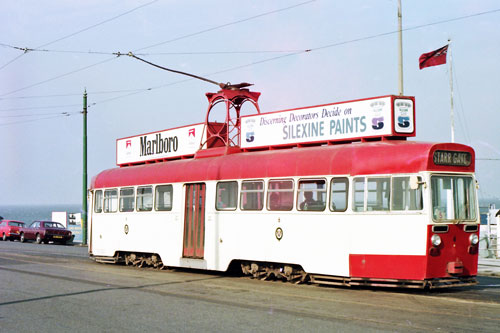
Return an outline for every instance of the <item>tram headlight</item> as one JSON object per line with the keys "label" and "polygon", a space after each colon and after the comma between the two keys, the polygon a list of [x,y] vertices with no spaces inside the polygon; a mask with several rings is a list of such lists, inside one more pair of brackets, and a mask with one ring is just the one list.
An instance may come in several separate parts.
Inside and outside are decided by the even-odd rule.
{"label": "tram headlight", "polygon": [[479,238],[477,234],[471,234],[469,238],[471,246],[472,245],[477,245],[479,242]]}
{"label": "tram headlight", "polygon": [[433,246],[437,246],[436,247],[440,245],[442,241],[440,236],[436,234],[434,234],[431,238],[431,242]]}

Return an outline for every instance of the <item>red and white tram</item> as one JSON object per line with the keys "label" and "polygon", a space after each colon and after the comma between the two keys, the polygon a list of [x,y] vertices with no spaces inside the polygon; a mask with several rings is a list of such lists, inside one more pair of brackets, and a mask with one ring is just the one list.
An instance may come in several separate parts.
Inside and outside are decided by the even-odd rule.
{"label": "red and white tram", "polygon": [[[258,94],[245,90],[207,94],[210,104],[206,123],[162,132],[117,140],[117,163],[121,167],[100,172],[91,182],[89,255],[100,262],[119,262],[224,271],[232,265],[241,266],[243,273],[259,277],[273,276],[296,281],[310,281],[324,284],[423,287],[463,286],[476,283],[478,255],[478,212],[473,148],[461,144],[406,141],[406,137],[415,135],[413,98],[392,96],[272,113],[260,113],[257,104]],[[226,123],[211,123],[209,115],[214,105],[221,102],[226,106]],[[255,103],[257,115],[240,117],[241,105],[247,101]],[[193,139],[200,140],[193,154],[180,146]],[[267,146],[256,137],[268,137],[271,143]],[[388,131],[379,136],[372,133],[385,127]],[[273,134],[272,127],[279,128],[279,134]],[[411,127],[400,120],[409,120]]]}

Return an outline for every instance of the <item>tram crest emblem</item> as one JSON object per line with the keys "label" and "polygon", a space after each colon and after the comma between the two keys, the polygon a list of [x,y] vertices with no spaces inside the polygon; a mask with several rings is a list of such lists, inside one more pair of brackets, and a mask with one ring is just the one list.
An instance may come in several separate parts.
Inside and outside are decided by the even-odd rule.
{"label": "tram crest emblem", "polygon": [[278,227],[275,232],[275,236],[278,241],[282,241],[281,240],[283,237],[283,232],[282,228]]}

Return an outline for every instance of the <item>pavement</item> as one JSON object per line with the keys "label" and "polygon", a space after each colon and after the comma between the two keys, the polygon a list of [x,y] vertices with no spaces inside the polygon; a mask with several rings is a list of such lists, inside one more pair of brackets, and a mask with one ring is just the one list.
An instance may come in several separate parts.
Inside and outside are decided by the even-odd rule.
{"label": "pavement", "polygon": [[479,258],[478,267],[478,275],[500,276],[500,258],[494,259],[496,258]]}

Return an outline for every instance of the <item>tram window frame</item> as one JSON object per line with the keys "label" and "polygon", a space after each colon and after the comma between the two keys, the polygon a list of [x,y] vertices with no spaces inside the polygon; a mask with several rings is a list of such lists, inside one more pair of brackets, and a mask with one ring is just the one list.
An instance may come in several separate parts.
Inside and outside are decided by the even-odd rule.
{"label": "tram window frame", "polygon": [[103,191],[101,190],[96,190],[94,193],[94,213],[102,213],[103,209]]}
{"label": "tram window frame", "polygon": [[216,211],[233,211],[237,209],[238,205],[238,181],[225,181],[223,182],[218,182],[216,188]]}
{"label": "tram window frame", "polygon": [[[421,186],[414,190],[410,188],[410,175],[405,175],[403,176],[393,176],[391,180],[391,211],[397,212],[410,211],[419,211],[423,210],[423,190]],[[402,188],[396,188],[399,181],[403,181],[400,184]],[[417,176],[419,182],[423,181],[421,176]],[[397,200],[401,200],[401,202],[396,202]]]}
{"label": "tram window frame", "polygon": [[357,177],[353,179],[352,196],[352,203],[353,211],[356,212],[364,212],[365,210],[365,184],[366,180],[365,177]]}
{"label": "tram window frame", "polygon": [[[156,211],[171,211],[173,206],[173,186],[169,184],[170,185],[157,185],[155,188],[155,202],[154,206]],[[161,189],[166,189],[165,191],[161,192],[161,196],[159,190]],[[163,200],[159,200],[161,199],[162,196]],[[159,204],[163,203],[163,205]]]}
{"label": "tram window frame", "polygon": [[[265,190],[265,184],[263,180],[245,180],[241,182],[240,199],[240,209],[243,211],[260,211],[264,208]],[[256,184],[261,185],[261,189],[257,188],[245,189],[245,185],[249,185],[251,184]]]}
{"label": "tram window frame", "polygon": [[[391,211],[391,177],[382,175],[374,177],[357,177],[353,179],[353,211],[358,212],[387,212]],[[360,194],[362,194],[363,202],[360,201],[361,197]],[[387,184],[384,189],[383,184]],[[363,187],[361,191],[361,183]]]}
{"label": "tram window frame", "polygon": [[[298,183],[296,199],[296,206],[298,211],[323,211],[326,209],[327,197],[327,186],[326,179],[310,178],[312,179],[299,179]],[[306,193],[312,193],[312,197],[309,199],[305,198]],[[308,184],[316,184],[316,188],[309,188]],[[318,188],[317,184],[323,184],[323,189]],[[311,203],[306,201],[311,200]],[[321,196],[323,198],[318,198]]]}
{"label": "tram window frame", "polygon": [[[330,182],[330,201],[329,205],[330,211],[335,212],[344,212],[347,210],[349,203],[349,178],[345,177],[333,177]],[[345,184],[345,190],[339,189],[334,189],[334,184]],[[344,193],[342,200],[333,200],[337,197],[337,193]],[[339,206],[338,202],[343,203],[343,206]]]}
{"label": "tram window frame", "polygon": [[[134,210],[135,196],[135,189],[132,187],[128,187],[124,188],[120,188],[119,205],[119,211],[122,212],[133,212]],[[131,193],[125,194],[122,192],[129,191],[133,191]]]}
{"label": "tram window frame", "polygon": [[[118,189],[116,188],[114,189],[108,189],[104,191],[103,200],[103,212],[106,213],[113,213],[117,212],[118,208]],[[111,195],[108,196],[109,192]],[[114,196],[112,193],[114,192]]]}
{"label": "tram window frame", "polygon": [[[136,202],[136,209],[139,213],[140,212],[152,211],[153,207],[153,187],[151,186],[139,186],[141,187],[137,187]],[[146,193],[146,190],[150,190],[150,193]],[[144,202],[149,199],[151,201],[149,202]]]}
{"label": "tram window frame", "polygon": [[478,217],[478,212],[476,208],[476,200],[477,193],[475,187],[474,176],[466,174],[433,174],[431,177],[431,191],[432,219],[436,222],[461,221],[476,221]]}
{"label": "tram window frame", "polygon": [[[366,188],[367,192],[366,201],[366,211],[384,211],[382,212],[390,211],[391,193],[391,176],[382,176],[380,177],[367,177],[367,181]],[[371,186],[375,185],[374,190]],[[375,194],[375,198],[373,198],[373,194]],[[385,183],[385,189],[383,188]]]}
{"label": "tram window frame", "polygon": [[[272,211],[292,211],[294,204],[294,179],[272,179],[268,181],[266,201],[266,206],[267,210]],[[291,183],[291,188],[279,188],[279,184]],[[281,197],[284,197],[285,204],[281,204]],[[273,184],[278,185],[278,188],[273,188]],[[278,203],[274,207],[276,200]]]}

